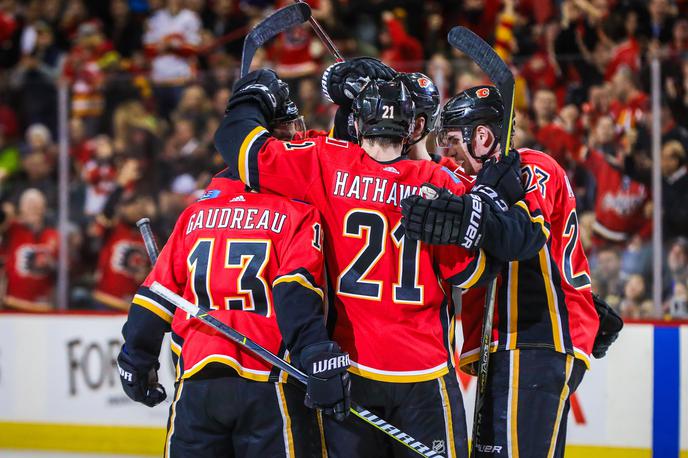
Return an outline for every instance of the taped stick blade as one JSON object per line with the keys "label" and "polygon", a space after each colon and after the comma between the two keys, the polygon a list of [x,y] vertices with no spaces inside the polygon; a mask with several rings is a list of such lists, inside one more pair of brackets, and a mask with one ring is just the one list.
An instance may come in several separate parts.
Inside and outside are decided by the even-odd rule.
{"label": "taped stick blade", "polygon": [[295,3],[278,10],[259,23],[249,32],[244,41],[241,64],[241,77],[245,76],[249,71],[252,60],[258,48],[262,46],[268,41],[280,33],[305,22],[311,17],[311,8],[305,3]]}

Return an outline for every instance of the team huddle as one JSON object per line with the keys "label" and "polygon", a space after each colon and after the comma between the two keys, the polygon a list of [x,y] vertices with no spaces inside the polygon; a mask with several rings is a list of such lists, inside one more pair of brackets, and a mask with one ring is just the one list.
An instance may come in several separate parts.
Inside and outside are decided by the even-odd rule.
{"label": "team huddle", "polygon": [[[426,75],[398,73],[376,59],[363,57],[331,65],[322,75],[323,94],[339,107],[331,132],[306,131],[287,86],[272,70],[257,70],[238,80],[214,140],[228,167],[214,177],[201,199],[184,210],[154,267],[133,300],[123,332],[125,343],[117,360],[126,395],[151,407],[165,400],[165,390],[157,382],[158,359],[164,334],[171,331],[176,374],[175,391],[168,421],[165,457],[411,457],[419,453],[349,414],[351,399],[429,447],[426,456],[469,457],[467,421],[455,368],[476,374],[487,283],[498,279],[485,400],[481,407],[471,456],[532,457],[563,457],[570,396],[581,382],[593,356],[602,357],[618,332],[618,323],[592,294],[588,263],[580,241],[574,194],[565,172],[548,154],[528,149],[502,149],[504,103],[496,86],[480,86],[461,92],[441,107],[437,88]],[[288,381],[290,377],[151,291],[156,281],[184,298],[212,310],[212,315],[307,374],[306,392]],[[454,287],[462,290],[460,312],[465,343],[456,362],[454,331],[459,306],[451,300]],[[433,131],[443,155],[428,151],[425,139]]]}

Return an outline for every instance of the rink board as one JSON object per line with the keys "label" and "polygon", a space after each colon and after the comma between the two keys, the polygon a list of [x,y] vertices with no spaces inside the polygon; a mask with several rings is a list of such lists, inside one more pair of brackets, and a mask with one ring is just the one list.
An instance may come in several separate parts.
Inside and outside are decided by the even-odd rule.
{"label": "rink board", "polygon": [[[174,372],[168,347],[164,347],[161,356],[160,378],[168,393],[168,401],[153,409],[129,401],[120,388],[115,361],[121,342],[120,331],[125,318],[121,316],[0,314],[0,448],[103,452],[160,455],[164,438],[164,428],[173,387]],[[629,324],[604,360],[595,360],[576,394],[575,405],[569,418],[567,457],[688,458],[688,326],[658,326],[650,324]],[[468,420],[472,419],[475,379],[461,376]]]}

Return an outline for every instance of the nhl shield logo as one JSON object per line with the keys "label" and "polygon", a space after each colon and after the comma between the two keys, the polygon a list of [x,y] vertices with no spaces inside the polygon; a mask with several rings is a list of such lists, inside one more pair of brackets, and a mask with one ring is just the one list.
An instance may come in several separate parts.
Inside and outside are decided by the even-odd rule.
{"label": "nhl shield logo", "polygon": [[479,98],[485,98],[489,96],[490,92],[489,88],[481,88],[476,91],[476,96]]}
{"label": "nhl shield logo", "polygon": [[432,450],[437,453],[445,453],[445,441],[443,440],[433,440],[432,445]]}

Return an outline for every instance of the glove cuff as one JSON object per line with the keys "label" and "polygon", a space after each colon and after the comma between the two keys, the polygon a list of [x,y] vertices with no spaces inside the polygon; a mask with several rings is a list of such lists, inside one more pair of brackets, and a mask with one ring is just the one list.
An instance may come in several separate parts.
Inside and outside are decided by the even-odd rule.
{"label": "glove cuff", "polygon": [[496,191],[492,187],[485,185],[481,184],[477,184],[471,189],[470,193],[475,194],[480,196],[481,200],[491,206],[494,210],[499,212],[503,212],[508,211],[509,207],[504,199],[502,199]]}
{"label": "glove cuff", "polygon": [[330,94],[329,85],[330,76],[333,68],[341,64],[341,62],[336,62],[328,67],[323,73],[321,81],[322,94],[326,100],[332,103],[335,103]]}

